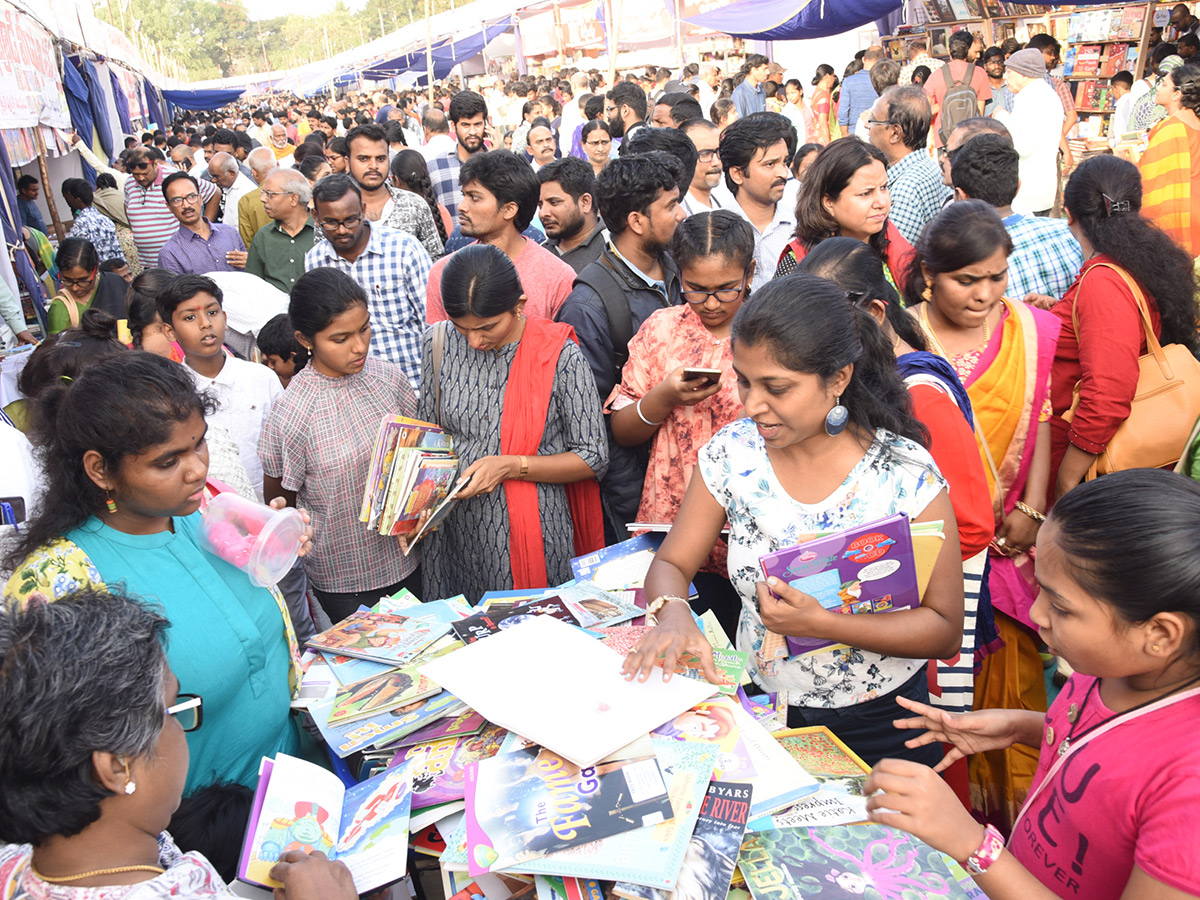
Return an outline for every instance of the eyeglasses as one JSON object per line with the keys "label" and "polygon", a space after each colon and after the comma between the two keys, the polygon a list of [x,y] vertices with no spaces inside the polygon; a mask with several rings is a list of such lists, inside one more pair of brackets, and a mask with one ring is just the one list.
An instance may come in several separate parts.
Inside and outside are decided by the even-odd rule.
{"label": "eyeglasses", "polygon": [[141,171],[149,169],[151,165],[151,161],[143,161],[141,162],[134,162],[129,164],[129,169],[132,171]]}
{"label": "eyeglasses", "polygon": [[202,697],[198,695],[179,693],[177,697],[177,702],[164,710],[164,716],[174,716],[184,732],[190,732],[199,728],[202,722]]}
{"label": "eyeglasses", "polygon": [[603,147],[610,146],[612,142],[611,140],[605,140],[588,140],[584,142],[586,147]]}
{"label": "eyeglasses", "polygon": [[174,207],[179,207],[185,205],[190,205],[196,202],[200,199],[200,194],[193,192],[186,195],[169,198],[167,202]]}
{"label": "eyeglasses", "polygon": [[298,192],[292,191],[271,191],[260,188],[260,195],[269,199],[290,194],[295,194]]}
{"label": "eyeglasses", "polygon": [[82,279],[74,279],[63,276],[59,276],[62,284],[74,287],[81,287],[91,284],[97,277],[98,271],[94,271]]}
{"label": "eyeglasses", "polygon": [[868,126],[881,125],[886,126],[896,124],[889,120],[877,120],[868,118],[867,121]]}
{"label": "eyeglasses", "polygon": [[325,231],[339,231],[343,230],[350,231],[359,225],[363,217],[360,215],[349,217],[343,220],[320,219],[319,223]]}
{"label": "eyeglasses", "polygon": [[715,158],[720,158],[720,153],[719,149],[706,149],[698,151],[698,161],[707,163],[712,161]]}
{"label": "eyeglasses", "polygon": [[713,291],[695,290],[680,291],[682,298],[690,304],[699,305],[706,303],[709,297],[713,297],[721,303],[731,303],[741,298],[746,286],[749,270],[744,273],[741,284],[736,288],[730,288]]}

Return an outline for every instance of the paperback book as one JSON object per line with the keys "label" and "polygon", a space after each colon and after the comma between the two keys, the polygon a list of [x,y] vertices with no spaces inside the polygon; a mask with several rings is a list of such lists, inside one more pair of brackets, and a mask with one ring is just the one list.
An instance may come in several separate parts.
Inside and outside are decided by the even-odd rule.
{"label": "paperback book", "polygon": [[556,596],[541,598],[516,605],[503,612],[489,612],[478,613],[455,622],[450,626],[456,636],[465,644],[474,643],[537,616],[550,616],[572,625],[579,624],[570,607],[560,598]]}
{"label": "paperback book", "polygon": [[366,480],[360,514],[360,521],[367,524],[369,529],[378,530],[390,502],[393,514],[400,499],[398,491],[393,487],[393,475],[406,466],[410,452],[418,449],[443,454],[452,454],[452,439],[436,424],[401,416],[392,416],[381,419]]}
{"label": "paperback book", "polygon": [[498,726],[489,725],[480,733],[469,737],[448,738],[416,745],[398,750],[392,761],[393,765],[407,764],[411,775],[413,795],[413,809],[420,809],[465,798],[465,770],[469,763],[493,757],[499,752],[502,739],[506,732]]}
{"label": "paperback book", "polygon": [[397,740],[442,718],[457,714],[465,709],[465,704],[444,691],[434,696],[413,702],[406,707],[379,713],[358,721],[331,726],[327,720],[333,701],[313,706],[310,711],[314,722],[332,753],[343,759],[358,751],[377,746],[387,746],[388,740]]}
{"label": "paperback book", "polygon": [[373,612],[357,611],[333,627],[309,639],[308,645],[326,654],[348,656],[399,666],[409,663],[425,648],[451,630],[448,624]]}
{"label": "paperback book", "polygon": [[[591,582],[604,590],[613,591],[643,587],[644,579],[655,554],[667,536],[663,533],[646,533],[606,547],[587,555],[574,558],[570,562],[575,580],[579,582]],[[689,585],[690,597],[697,596],[694,585]]]}
{"label": "paperback book", "polygon": [[361,720],[377,714],[401,708],[439,692],[441,688],[434,682],[414,669],[399,669],[344,686],[335,696],[328,720],[332,726]]}
{"label": "paperback book", "polygon": [[816,726],[774,732],[779,744],[820,784],[820,790],[787,809],[750,823],[750,829],[757,831],[788,827],[841,825],[867,821],[864,787],[870,768],[825,726]]}

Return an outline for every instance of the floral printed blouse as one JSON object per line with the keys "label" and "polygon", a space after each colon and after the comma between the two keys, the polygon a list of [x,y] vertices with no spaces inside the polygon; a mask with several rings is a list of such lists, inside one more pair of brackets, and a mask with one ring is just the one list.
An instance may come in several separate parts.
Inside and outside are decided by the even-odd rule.
{"label": "floral printed blouse", "polygon": [[844,529],[902,512],[915,519],[947,485],[928,452],[915,443],[880,428],[874,442],[838,488],[820,503],[810,504],[793,500],[776,477],[761,437],[752,421],[743,418],[723,428],[700,452],[699,468],[707,488],[728,513],[729,531],[728,573],[743,602],[736,647],[749,652],[748,673],[768,691],[787,691],[789,704],[808,707],[847,707],[894,691],[926,664],[927,660],[890,657],[857,648],[836,648],[764,663],[758,657],[768,632],[759,617],[754,585],[763,579],[759,559],[769,552],[795,545],[815,534]]}

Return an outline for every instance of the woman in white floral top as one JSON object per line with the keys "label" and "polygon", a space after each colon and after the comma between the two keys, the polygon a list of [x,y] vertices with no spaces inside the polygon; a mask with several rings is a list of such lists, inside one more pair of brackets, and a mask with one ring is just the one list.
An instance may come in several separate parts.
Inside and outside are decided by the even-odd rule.
{"label": "woman in white floral top", "polygon": [[[202,698],[185,694],[167,662],[164,643],[169,623],[155,608],[109,592],[86,590],[58,600],[0,607],[0,897],[10,900],[175,900],[233,896],[223,879],[200,853],[182,853],[165,829],[180,801],[190,758],[184,732],[202,726]],[[270,873],[283,882],[287,895],[353,900],[357,895],[345,864],[291,850]]]}
{"label": "woman in white floral top", "polygon": [[[750,652],[749,672],[764,689],[787,693],[789,726],[827,725],[871,765],[886,755],[936,763],[941,752],[935,747],[909,747],[891,722],[899,712],[896,697],[927,698],[926,661],[954,654],[962,638],[963,586],[955,519],[943,479],[924,446],[924,428],[912,417],[910,397],[896,374],[890,349],[871,318],[846,304],[843,291],[826,280],[802,273],[772,282],[739,312],[733,326],[733,363],[747,417],[725,427],[704,447],[675,524],[649,570],[645,586],[649,598],[685,597],[689,581],[712,548],[727,517],[729,525],[729,574],[743,602],[736,645]],[[943,521],[946,540],[919,608],[882,615],[839,615],[782,582],[764,583],[759,562],[764,554],[796,544],[817,533],[844,529],[897,513],[905,513],[914,521]],[[681,651],[698,652],[711,679],[711,649],[681,603],[667,601],[659,608],[658,623],[625,662],[626,677],[649,678],[655,659],[663,655],[667,673]],[[848,646],[787,659],[781,635],[821,637]],[[838,428],[838,413],[848,413],[848,423]]]}

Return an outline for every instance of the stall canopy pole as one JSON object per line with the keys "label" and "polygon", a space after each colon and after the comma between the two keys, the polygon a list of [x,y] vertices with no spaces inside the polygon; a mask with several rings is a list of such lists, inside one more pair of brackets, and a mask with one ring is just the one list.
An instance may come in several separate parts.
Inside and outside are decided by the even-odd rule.
{"label": "stall canopy pole", "polygon": [[41,124],[35,124],[32,129],[37,151],[37,159],[43,187],[43,195],[47,204],[58,241],[64,241],[66,234],[64,227],[59,217],[52,190],[45,159],[47,151],[41,131]]}
{"label": "stall canopy pole", "polygon": [[431,35],[432,35],[431,17],[432,13],[432,4],[431,0],[425,0],[426,49],[427,83],[428,99],[431,106],[434,100],[434,78]]}

